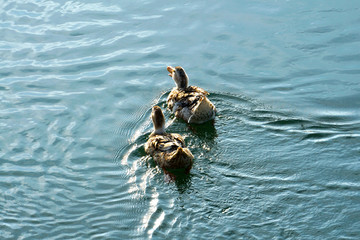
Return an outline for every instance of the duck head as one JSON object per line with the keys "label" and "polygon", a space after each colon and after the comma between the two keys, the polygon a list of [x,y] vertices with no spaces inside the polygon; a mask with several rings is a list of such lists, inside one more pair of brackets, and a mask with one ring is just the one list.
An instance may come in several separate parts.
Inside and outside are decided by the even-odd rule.
{"label": "duck head", "polygon": [[152,113],[151,115],[154,127],[154,133],[157,134],[165,134],[165,118],[163,113],[160,107],[158,106],[154,106],[152,109]]}
{"label": "duck head", "polygon": [[179,89],[183,89],[187,88],[188,84],[188,77],[185,71],[182,67],[178,66],[174,68],[175,67],[169,66],[168,65],[167,69],[169,72],[169,76],[171,76],[173,80],[174,80],[176,84]]}

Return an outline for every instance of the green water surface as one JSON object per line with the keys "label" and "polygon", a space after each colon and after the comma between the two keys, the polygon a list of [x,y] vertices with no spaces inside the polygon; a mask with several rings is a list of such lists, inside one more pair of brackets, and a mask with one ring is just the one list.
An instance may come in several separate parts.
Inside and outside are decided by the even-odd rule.
{"label": "green water surface", "polygon": [[[300,239],[360,239],[360,1],[246,1],[86,1],[15,1],[0,1],[0,239]],[[164,174],[145,153],[144,144],[153,128],[150,119],[151,107],[156,104],[164,110],[167,121],[167,131],[181,133],[195,158],[190,175],[178,175],[175,181],[169,182]],[[166,109],[166,97],[174,84],[166,70],[166,65],[183,66],[190,77],[190,83],[211,92],[209,97],[219,112],[213,124],[191,125],[176,119]]]}

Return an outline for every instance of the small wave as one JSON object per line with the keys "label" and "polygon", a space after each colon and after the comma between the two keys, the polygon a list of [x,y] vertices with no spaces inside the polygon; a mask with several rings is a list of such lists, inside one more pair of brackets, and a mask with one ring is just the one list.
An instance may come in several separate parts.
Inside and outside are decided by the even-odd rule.
{"label": "small wave", "polygon": [[316,116],[309,117],[299,116],[293,112],[274,110],[272,106],[266,105],[253,99],[244,96],[224,93],[215,93],[210,95],[210,96],[214,101],[218,109],[218,117],[227,119],[228,121],[232,119],[238,121],[237,125],[241,124],[241,123],[263,129],[276,132],[277,134],[281,133],[287,135],[292,135],[296,133],[300,139],[304,140],[319,141],[330,141],[337,138],[357,138],[359,135],[359,122],[354,119],[354,113],[350,112],[349,114],[340,114],[338,111],[330,115],[328,110],[325,115],[320,113]]}

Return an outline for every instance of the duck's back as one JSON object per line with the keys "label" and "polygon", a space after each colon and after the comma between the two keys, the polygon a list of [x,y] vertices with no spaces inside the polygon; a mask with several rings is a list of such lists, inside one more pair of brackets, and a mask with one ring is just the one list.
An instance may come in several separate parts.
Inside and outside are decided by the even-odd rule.
{"label": "duck's back", "polygon": [[153,157],[155,161],[160,167],[165,168],[173,169],[182,168],[191,168],[192,162],[193,157],[190,151],[185,147],[185,143],[183,138],[178,134],[165,134],[163,135],[151,135],[149,139],[145,145],[145,151]]}
{"label": "duck's back", "polygon": [[168,108],[173,112],[174,112],[176,117],[184,119],[187,123],[201,123],[213,119],[215,116],[216,109],[214,105],[206,97],[209,93],[201,88],[194,86],[190,86],[184,90],[181,90],[175,87],[170,93],[167,100]]}

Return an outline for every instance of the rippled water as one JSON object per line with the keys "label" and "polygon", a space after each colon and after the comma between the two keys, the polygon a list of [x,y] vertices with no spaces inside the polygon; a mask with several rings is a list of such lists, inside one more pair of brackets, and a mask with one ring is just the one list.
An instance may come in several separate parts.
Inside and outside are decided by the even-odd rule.
{"label": "rippled water", "polygon": [[[142,239],[146,238],[199,239],[357,239],[360,235],[360,26],[360,3],[356,1],[189,1],[92,1],[88,3],[73,1],[1,1],[0,16],[0,229],[1,239]],[[190,176],[179,175],[174,183],[167,181],[163,173],[145,153],[143,147],[152,128],[149,117],[152,105],[157,104],[166,109],[166,96],[174,84],[167,74],[166,65],[182,65],[187,71],[191,83],[211,92],[210,99],[217,105],[218,115],[214,124],[188,125],[165,112],[169,131],[181,133],[196,158]]]}

